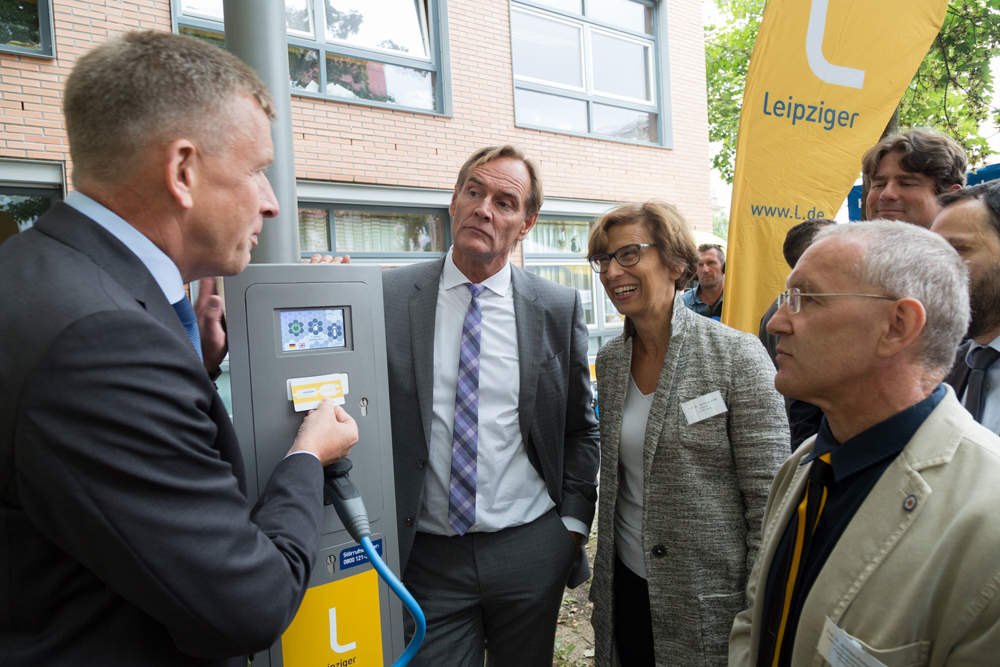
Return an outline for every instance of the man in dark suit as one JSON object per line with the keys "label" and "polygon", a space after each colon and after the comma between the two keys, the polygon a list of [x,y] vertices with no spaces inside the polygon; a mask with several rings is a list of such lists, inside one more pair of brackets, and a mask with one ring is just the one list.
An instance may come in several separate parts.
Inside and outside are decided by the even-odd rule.
{"label": "man in dark suit", "polygon": [[508,263],[509,252],[533,227],[543,198],[536,166],[513,146],[481,148],[461,168],[450,206],[454,244],[444,259],[385,272],[384,289],[401,568],[404,582],[427,613],[427,638],[414,664],[482,667],[485,650],[492,665],[550,665],[558,610],[565,585],[575,586],[590,577],[582,547],[593,519],[599,461],[598,430],[591,399],[587,354],[588,338],[580,295]]}
{"label": "man in dark suit", "polygon": [[263,172],[272,159],[269,118],[274,118],[272,96],[257,76],[230,54],[193,39],[160,32],[131,33],[99,46],[79,60],[66,85],[65,108],[76,190],[24,232],[0,246],[0,341],[0,533],[0,661],[9,665],[245,665],[248,653],[268,648],[291,621],[304,594],[317,553],[322,516],[322,465],[344,457],[357,438],[356,424],[340,409],[327,403],[307,417],[287,457],[278,466],[252,512],[247,502],[244,466],[233,428],[207,371],[216,371],[226,348],[217,304],[201,338],[182,284],[204,277],[239,273],[246,265],[264,217],[273,217],[279,208]]}
{"label": "man in dark suit", "polygon": [[967,335],[969,339],[959,348],[954,367],[946,379],[975,419],[995,433],[1000,432],[1000,364],[995,363],[1000,356],[1000,183],[993,181],[943,195],[939,200],[942,209],[930,229],[941,235],[959,252],[969,269],[972,318]]}

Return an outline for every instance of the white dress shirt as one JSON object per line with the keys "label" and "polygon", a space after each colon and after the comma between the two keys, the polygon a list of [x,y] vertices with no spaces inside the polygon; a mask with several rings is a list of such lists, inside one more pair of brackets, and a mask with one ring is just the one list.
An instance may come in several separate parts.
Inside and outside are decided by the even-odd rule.
{"label": "white dress shirt", "polygon": [[[520,430],[518,406],[519,396],[519,359],[510,264],[481,283],[485,288],[479,298],[482,314],[479,385],[476,520],[470,531],[493,532],[534,521],[555,506],[547,491],[545,482],[529,460]],[[472,296],[466,284],[472,282],[456,267],[449,249],[440,281],[435,318],[433,407],[429,457],[424,496],[417,527],[422,532],[449,536],[457,534],[449,524],[448,515],[455,405],[460,349],[465,316]],[[578,520],[565,516],[564,523],[568,529],[586,534],[586,527]]]}
{"label": "white dress shirt", "polygon": [[642,532],[644,493],[644,445],[648,419],[655,393],[642,394],[630,374],[628,387],[623,407],[619,443],[619,464],[621,471],[614,522],[616,553],[626,567],[641,578],[646,578]]}
{"label": "white dress shirt", "polygon": [[[994,433],[1000,433],[1000,360],[987,369],[984,391],[985,396],[981,418],[981,424]],[[966,362],[971,369],[974,352],[984,346],[973,341],[967,352]],[[1000,336],[991,341],[988,346],[1000,351]],[[964,404],[965,397],[964,393],[962,399]],[[969,392],[967,387],[965,393]]]}

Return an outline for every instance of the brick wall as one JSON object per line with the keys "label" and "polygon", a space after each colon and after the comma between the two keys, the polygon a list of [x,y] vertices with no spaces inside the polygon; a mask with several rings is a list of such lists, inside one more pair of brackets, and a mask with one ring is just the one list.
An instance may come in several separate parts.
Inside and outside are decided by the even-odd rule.
{"label": "brick wall", "polygon": [[[298,179],[420,187],[451,188],[460,163],[478,147],[499,142],[515,142],[542,166],[546,196],[619,201],[661,197],[677,205],[695,228],[711,231],[709,161],[701,1],[697,0],[662,0],[661,10],[668,13],[673,132],[673,149],[646,147],[514,127],[513,88],[510,45],[508,0],[452,0],[448,2],[454,117],[446,118],[292,96],[292,103]],[[84,2],[54,0],[56,61],[0,53],[0,157],[69,161],[60,104],[63,82],[78,56],[116,32],[138,28],[171,29],[169,0]]]}

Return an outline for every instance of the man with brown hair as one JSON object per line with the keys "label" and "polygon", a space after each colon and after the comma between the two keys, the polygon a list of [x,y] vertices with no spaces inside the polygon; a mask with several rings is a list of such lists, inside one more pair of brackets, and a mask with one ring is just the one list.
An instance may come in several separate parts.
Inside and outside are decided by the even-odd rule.
{"label": "man with brown hair", "polygon": [[461,169],[451,202],[453,245],[444,259],[386,271],[383,281],[397,505],[402,578],[427,615],[427,637],[413,664],[482,667],[486,650],[491,666],[551,665],[555,627],[563,588],[580,584],[590,576],[583,548],[594,514],[599,457],[597,420],[591,404],[587,330],[579,294],[510,264],[509,252],[533,227],[543,200],[538,168],[517,148],[507,145],[476,150]]}
{"label": "man with brown hair", "polygon": [[945,381],[953,386],[957,395],[975,419],[995,433],[1000,432],[1000,364],[996,363],[1000,356],[1000,181],[991,181],[943,195],[940,199],[941,209],[930,230],[943,236],[965,261],[970,273],[970,300],[972,319],[966,334],[969,339],[960,347],[953,369]]}
{"label": "man with brown hair", "polygon": [[80,58],[66,84],[65,111],[76,189],[24,232],[0,247],[0,341],[0,533],[0,662],[11,665],[247,665],[247,654],[269,648],[291,622],[304,596],[317,555],[323,516],[323,466],[345,456],[357,438],[356,424],[342,409],[327,402],[307,418],[284,460],[276,468],[254,508],[249,507],[244,464],[230,418],[210,378],[226,351],[218,306],[200,329],[182,285],[204,277],[239,273],[246,266],[264,220],[279,211],[264,171],[273,158],[269,119],[274,117],[270,93],[254,72],[229,53],[194,39],[163,32],[142,32],[111,39]]}
{"label": "man with brown hair", "polygon": [[721,246],[714,244],[702,244],[698,246],[699,258],[697,268],[698,286],[684,294],[682,299],[686,307],[703,316],[720,320],[722,311],[725,276],[725,254]]}
{"label": "man with brown hair", "polygon": [[907,132],[889,135],[866,152],[862,161],[863,177],[870,187],[866,201],[866,217],[871,220],[878,219],[897,220],[929,228],[940,209],[937,199],[939,195],[960,189],[965,183],[967,163],[964,150],[951,138],[923,129],[913,129]]}

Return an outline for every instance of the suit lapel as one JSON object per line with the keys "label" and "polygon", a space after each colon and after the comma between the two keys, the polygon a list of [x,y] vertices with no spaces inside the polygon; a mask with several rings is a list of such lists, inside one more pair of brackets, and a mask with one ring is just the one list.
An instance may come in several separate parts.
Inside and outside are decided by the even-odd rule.
{"label": "suit lapel", "polygon": [[667,409],[680,409],[671,407],[671,397],[673,393],[673,378],[684,348],[688,318],[701,316],[696,314],[685,306],[680,295],[676,295],[674,302],[671,323],[671,335],[650,410],[644,441],[644,457],[643,466],[646,479],[650,479],[652,463],[660,443],[663,427],[667,420]]}
{"label": "suit lapel", "polygon": [[428,270],[420,274],[414,282],[409,299],[409,313],[412,360],[419,406],[426,444],[428,448],[430,443],[433,406],[434,360],[434,338],[436,311],[440,278],[444,264],[443,259],[428,264]]}
{"label": "suit lapel", "polygon": [[518,403],[519,423],[523,442],[527,445],[530,441],[529,436],[532,416],[537,394],[537,386],[542,343],[545,339],[545,321],[543,308],[537,301],[538,295],[534,288],[519,274],[524,269],[512,266],[511,276],[518,347],[519,371],[519,399]]}
{"label": "suit lapel", "polygon": [[154,318],[185,340],[189,339],[176,313],[167,301],[160,288],[141,260],[119,240],[98,224],[72,207],[62,202],[57,202],[49,212],[33,226],[41,232],[75,249],[89,257]]}

